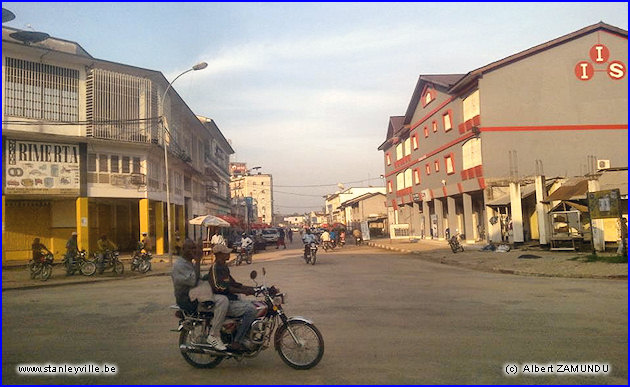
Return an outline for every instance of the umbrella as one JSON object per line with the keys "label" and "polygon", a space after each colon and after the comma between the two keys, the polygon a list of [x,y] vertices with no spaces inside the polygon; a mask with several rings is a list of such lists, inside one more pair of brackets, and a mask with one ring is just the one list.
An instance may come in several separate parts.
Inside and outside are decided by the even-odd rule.
{"label": "umbrella", "polygon": [[212,215],[203,215],[205,216],[200,216],[193,219],[189,220],[189,224],[194,225],[200,225],[208,227],[211,226],[226,227],[230,227],[230,223],[222,219]]}

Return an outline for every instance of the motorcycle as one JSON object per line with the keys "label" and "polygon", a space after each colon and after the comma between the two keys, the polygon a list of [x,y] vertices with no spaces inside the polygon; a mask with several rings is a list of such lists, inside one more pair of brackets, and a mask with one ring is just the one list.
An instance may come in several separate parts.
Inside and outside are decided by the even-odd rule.
{"label": "motorcycle", "polygon": [[44,281],[48,280],[52,273],[52,263],[54,259],[53,254],[49,253],[36,260],[31,259],[28,264],[31,279],[34,279],[38,278]]}
{"label": "motorcycle", "polygon": [[335,246],[332,241],[326,241],[322,242],[322,248],[327,252],[330,250],[334,250]]}
{"label": "motorcycle", "polygon": [[307,264],[311,263],[313,266],[316,262],[316,257],[318,248],[316,243],[315,242],[311,242],[307,244],[308,248],[305,248],[305,254],[304,258],[306,263]]}
{"label": "motorcycle", "polygon": [[93,260],[96,262],[98,273],[101,274],[106,270],[111,269],[116,275],[123,274],[124,270],[124,266],[119,258],[119,253],[116,251],[109,251],[108,249],[105,253],[102,264],[101,262],[99,268],[98,257],[94,256]]}
{"label": "motorcycle", "polygon": [[242,248],[241,246],[237,246],[236,249],[237,254],[234,263],[237,266],[241,264],[244,260],[247,264],[252,264],[252,248]]}
{"label": "motorcycle", "polygon": [[[273,346],[283,361],[292,368],[302,370],[309,369],[317,365],[323,356],[324,346],[322,335],[312,322],[302,317],[287,317],[284,312],[282,306],[287,300],[287,293],[281,293],[274,287],[266,287],[264,279],[266,273],[263,267],[263,284],[259,285],[255,280],[258,272],[252,271],[249,276],[256,284],[255,295],[263,300],[252,301],[258,312],[256,320],[252,322],[248,333],[244,351],[236,351],[229,348],[224,351],[217,350],[205,342],[209,334],[213,315],[211,310],[199,310],[194,313],[188,313],[177,306],[170,307],[177,310],[175,314],[179,319],[178,329],[173,331],[179,332],[179,345],[180,353],[189,364],[197,368],[214,368],[225,359],[233,358],[238,361],[246,357],[251,358],[255,357],[262,351],[270,347],[273,335]],[[231,343],[241,319],[227,317],[222,326],[221,333],[222,342]]]}
{"label": "motorcycle", "polygon": [[459,251],[463,252],[465,250],[464,249],[459,240],[461,235],[457,234],[455,235],[454,235],[450,238],[448,240],[449,245],[453,253],[457,253]]}
{"label": "motorcycle", "polygon": [[66,275],[73,275],[77,271],[86,276],[92,276],[96,271],[96,263],[87,259],[87,254],[85,250],[81,250],[74,258],[71,265],[67,256],[65,256],[63,260],[63,264],[66,269]]}
{"label": "motorcycle", "polygon": [[133,271],[137,270],[144,274],[151,270],[151,261],[152,257],[151,253],[144,249],[135,252],[133,258],[132,256],[131,269]]}

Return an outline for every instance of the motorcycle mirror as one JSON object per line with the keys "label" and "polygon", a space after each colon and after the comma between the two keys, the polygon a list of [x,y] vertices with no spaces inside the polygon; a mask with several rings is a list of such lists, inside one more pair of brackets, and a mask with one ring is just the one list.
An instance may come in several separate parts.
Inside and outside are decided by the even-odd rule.
{"label": "motorcycle mirror", "polygon": [[254,280],[257,278],[257,273],[254,269],[252,272],[251,270],[250,277],[253,281]]}

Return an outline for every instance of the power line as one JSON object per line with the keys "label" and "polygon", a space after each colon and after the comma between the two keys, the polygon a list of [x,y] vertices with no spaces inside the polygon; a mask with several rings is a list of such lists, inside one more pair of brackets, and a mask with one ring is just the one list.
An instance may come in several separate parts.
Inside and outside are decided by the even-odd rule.
{"label": "power line", "polygon": [[366,182],[367,181],[368,182],[375,179],[364,179],[362,180],[354,181],[338,183],[327,184],[309,185],[300,185],[296,186],[286,185],[278,185],[274,184],[274,187],[285,188],[308,188],[319,187],[336,186],[339,184],[344,184],[342,185],[350,184]]}
{"label": "power line", "polygon": [[287,192],[280,191],[274,190],[274,194],[277,193],[287,194],[292,195],[298,196],[315,197],[322,198],[325,196],[323,195],[316,195],[302,194]]}

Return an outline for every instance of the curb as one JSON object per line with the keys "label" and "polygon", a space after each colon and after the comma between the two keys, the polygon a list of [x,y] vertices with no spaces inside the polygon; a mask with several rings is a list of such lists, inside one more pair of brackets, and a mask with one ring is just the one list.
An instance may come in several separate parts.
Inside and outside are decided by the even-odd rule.
{"label": "curb", "polygon": [[87,284],[105,282],[119,280],[132,280],[145,278],[149,277],[166,276],[172,274],[169,272],[162,272],[158,273],[145,274],[141,276],[125,277],[105,277],[95,278],[78,281],[69,282],[49,283],[43,282],[36,284],[21,286],[11,286],[2,288],[2,292],[9,291],[21,290],[26,289],[33,289],[49,287],[54,287],[67,286],[81,284]]}
{"label": "curb", "polygon": [[440,259],[439,261],[423,258],[421,252],[404,249],[390,246],[382,245],[370,242],[366,242],[366,246],[399,252],[411,255],[415,255],[419,256],[419,259],[430,262],[466,268],[479,271],[522,276],[547,277],[560,278],[574,278],[597,279],[624,280],[628,279],[628,275],[603,275],[581,274],[571,274],[567,275],[563,274],[535,273],[512,269],[495,268],[489,269],[472,267],[455,261]]}

